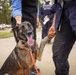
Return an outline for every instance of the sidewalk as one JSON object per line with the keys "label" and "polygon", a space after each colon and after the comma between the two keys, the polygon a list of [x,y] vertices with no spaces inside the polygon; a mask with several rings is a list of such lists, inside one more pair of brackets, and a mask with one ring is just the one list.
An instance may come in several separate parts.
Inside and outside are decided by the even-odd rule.
{"label": "sidewalk", "polygon": [[[42,58],[42,61],[37,61],[37,63],[36,63],[38,68],[40,68],[40,71],[41,75],[55,75],[54,72],[54,68],[55,70],[54,65],[52,58],[52,44],[47,44],[45,47]],[[14,48],[16,44],[14,38],[15,37],[9,37],[11,38],[1,39],[0,40],[0,69],[3,63],[11,52]],[[75,44],[72,51],[71,52],[69,57],[70,67],[70,75],[76,75],[76,57],[75,59],[76,55],[76,44]],[[37,31],[37,40],[38,44],[40,44],[41,38],[41,31],[39,31],[41,30]]]}

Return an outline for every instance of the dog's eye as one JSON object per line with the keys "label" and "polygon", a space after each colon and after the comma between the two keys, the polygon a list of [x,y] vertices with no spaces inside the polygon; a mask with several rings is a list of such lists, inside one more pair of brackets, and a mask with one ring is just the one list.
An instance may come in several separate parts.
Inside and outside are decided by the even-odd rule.
{"label": "dog's eye", "polygon": [[21,27],[24,28],[24,25]]}
{"label": "dog's eye", "polygon": [[30,32],[26,34],[30,35],[33,34],[31,33],[33,32]]}

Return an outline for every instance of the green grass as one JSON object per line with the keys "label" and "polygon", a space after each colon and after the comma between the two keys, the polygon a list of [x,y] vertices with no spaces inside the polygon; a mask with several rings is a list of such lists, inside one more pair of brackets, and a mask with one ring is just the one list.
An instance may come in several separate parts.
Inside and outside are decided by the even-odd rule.
{"label": "green grass", "polygon": [[11,32],[0,32],[0,40],[2,38],[6,38],[14,36],[13,35],[13,33]]}
{"label": "green grass", "polygon": [[[13,36],[13,32],[0,32],[0,39],[4,38],[8,38]],[[36,31],[41,31],[41,27],[39,29],[38,27]]]}

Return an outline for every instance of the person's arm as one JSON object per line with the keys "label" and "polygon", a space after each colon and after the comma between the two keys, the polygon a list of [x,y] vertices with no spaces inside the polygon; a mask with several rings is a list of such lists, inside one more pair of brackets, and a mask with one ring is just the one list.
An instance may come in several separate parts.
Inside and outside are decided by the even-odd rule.
{"label": "person's arm", "polygon": [[51,8],[51,12],[54,13],[53,21],[52,25],[49,29],[49,30],[48,34],[49,38],[53,38],[54,37],[56,33],[55,26],[56,17],[57,5],[57,1],[55,0],[56,2],[55,1]]}
{"label": "person's arm", "polygon": [[41,25],[39,19],[39,6],[37,10],[37,15],[36,19],[37,21],[37,27],[39,27]]}
{"label": "person's arm", "polygon": [[43,15],[43,6],[41,6],[39,12],[39,16],[43,21],[44,16]]}
{"label": "person's arm", "polygon": [[22,0],[12,0],[12,11],[13,9],[12,13],[12,17],[14,17],[16,21],[16,25],[17,25],[21,24],[22,14],[22,7],[21,3],[22,5]]}
{"label": "person's arm", "polygon": [[37,27],[41,26],[41,24],[39,20],[39,16],[37,16]]}
{"label": "person's arm", "polygon": [[56,17],[56,13],[55,12],[52,25],[49,30],[48,35],[49,38],[53,38],[54,37],[56,33],[55,26]]}

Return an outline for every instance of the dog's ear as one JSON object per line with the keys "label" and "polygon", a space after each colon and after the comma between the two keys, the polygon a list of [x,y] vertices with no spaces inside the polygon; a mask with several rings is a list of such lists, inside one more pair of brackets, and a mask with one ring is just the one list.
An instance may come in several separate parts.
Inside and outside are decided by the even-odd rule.
{"label": "dog's ear", "polygon": [[22,23],[18,26],[18,30],[20,30],[22,27]]}
{"label": "dog's ear", "polygon": [[32,24],[29,22],[28,23],[29,27],[33,30]]}
{"label": "dog's ear", "polygon": [[29,22],[28,21],[24,21],[23,23],[22,21],[22,25],[28,25],[30,28],[31,29],[33,30],[33,26],[32,28],[33,25]]}
{"label": "dog's ear", "polygon": [[16,26],[12,28],[12,30],[16,30],[17,31],[18,30],[18,26]]}

